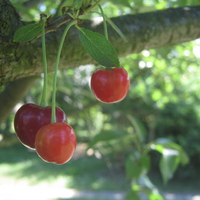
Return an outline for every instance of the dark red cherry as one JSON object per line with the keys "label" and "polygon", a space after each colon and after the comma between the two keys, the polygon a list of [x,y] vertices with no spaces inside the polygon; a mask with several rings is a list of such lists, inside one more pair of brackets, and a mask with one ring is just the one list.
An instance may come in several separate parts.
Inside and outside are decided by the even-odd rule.
{"label": "dark red cherry", "polygon": [[[30,148],[35,149],[35,139],[37,131],[42,127],[51,123],[51,116],[52,108],[51,106],[43,107],[30,103],[26,104],[24,104],[17,112],[14,119],[14,127],[17,135],[19,139],[25,146]],[[56,107],[56,121],[59,122],[66,122],[66,118],[65,114],[60,108]]]}

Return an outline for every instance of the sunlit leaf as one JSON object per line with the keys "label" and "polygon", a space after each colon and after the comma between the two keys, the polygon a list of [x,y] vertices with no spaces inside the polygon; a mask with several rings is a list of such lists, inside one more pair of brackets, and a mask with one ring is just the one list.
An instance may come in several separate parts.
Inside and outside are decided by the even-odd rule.
{"label": "sunlit leaf", "polygon": [[159,193],[155,193],[151,192],[153,193],[149,194],[149,199],[152,200],[164,200],[164,199]]}
{"label": "sunlit leaf", "polygon": [[160,163],[160,165],[159,165],[162,176],[165,183],[170,179],[172,178],[174,173],[178,166],[180,162],[180,155],[178,151],[176,150],[168,149],[164,149]]}
{"label": "sunlit leaf", "polygon": [[189,159],[187,155],[181,146],[177,144],[166,138],[158,138],[153,145],[155,145],[155,149],[158,144],[160,146],[160,150],[162,147],[162,152],[159,153],[163,153],[163,150],[166,149],[177,150],[179,152],[180,160],[180,161],[183,165],[188,163]]}

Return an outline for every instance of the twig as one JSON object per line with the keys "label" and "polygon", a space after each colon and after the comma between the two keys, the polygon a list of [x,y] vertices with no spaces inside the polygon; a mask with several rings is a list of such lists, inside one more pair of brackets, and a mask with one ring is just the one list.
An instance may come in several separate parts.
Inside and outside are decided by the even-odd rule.
{"label": "twig", "polygon": [[[63,15],[52,22],[48,24],[47,25],[45,29],[45,33],[47,33],[55,31],[62,25],[72,20],[72,19],[68,14],[64,14],[66,15]],[[38,35],[36,39],[41,37],[42,34],[41,33],[39,34]]]}

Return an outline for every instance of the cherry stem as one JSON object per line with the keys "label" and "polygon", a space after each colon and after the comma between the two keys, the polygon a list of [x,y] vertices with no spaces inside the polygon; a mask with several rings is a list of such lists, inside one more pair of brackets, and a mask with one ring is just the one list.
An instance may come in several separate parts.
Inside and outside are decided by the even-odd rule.
{"label": "cherry stem", "polygon": [[47,67],[46,49],[45,34],[45,17],[42,17],[42,47],[43,63],[43,71],[44,75],[43,80],[43,89],[42,94],[41,101],[40,105],[45,107],[46,106],[48,105],[47,98],[47,82],[48,78]]}
{"label": "cherry stem", "polygon": [[98,4],[98,6],[101,12],[102,18],[103,16],[103,20],[104,30],[105,37],[108,41],[108,32],[106,20],[106,17],[102,8],[100,4]]}
{"label": "cherry stem", "polygon": [[77,20],[72,21],[69,25],[68,23],[68,25],[64,31],[64,32],[61,39],[58,50],[57,54],[55,67],[54,71],[53,84],[52,101],[52,112],[51,121],[52,123],[56,123],[56,93],[57,77],[58,69],[60,58],[61,53],[64,42],[67,34],[69,30],[73,25],[77,24]]}

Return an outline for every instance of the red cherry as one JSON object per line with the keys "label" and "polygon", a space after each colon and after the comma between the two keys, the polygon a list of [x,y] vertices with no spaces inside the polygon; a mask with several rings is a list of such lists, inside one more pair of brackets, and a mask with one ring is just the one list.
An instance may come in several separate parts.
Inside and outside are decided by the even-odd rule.
{"label": "red cherry", "polygon": [[74,152],[76,147],[76,136],[74,131],[72,127],[69,125],[65,123],[52,123],[47,125],[40,128],[36,135],[35,144],[36,151],[39,156],[45,161],[47,162],[51,162],[57,164],[63,164],[69,161],[73,155]]}
{"label": "red cherry", "polygon": [[[28,103],[29,104],[24,104],[17,112],[14,119],[14,125],[16,133],[19,139],[26,147],[34,149],[35,147],[35,136],[38,130],[43,126],[51,123],[51,115],[52,107],[48,106],[44,108],[34,104]],[[57,122],[66,122],[66,118],[65,114],[60,108],[56,107],[56,118]]]}
{"label": "red cherry", "polygon": [[128,92],[130,85],[130,80],[128,74],[125,69],[121,68],[114,68],[110,69],[100,69],[96,71],[92,74],[91,81],[91,87],[92,91],[97,99],[102,102],[107,103],[115,103],[120,101],[124,99],[126,96]]}

